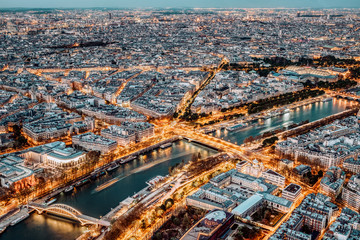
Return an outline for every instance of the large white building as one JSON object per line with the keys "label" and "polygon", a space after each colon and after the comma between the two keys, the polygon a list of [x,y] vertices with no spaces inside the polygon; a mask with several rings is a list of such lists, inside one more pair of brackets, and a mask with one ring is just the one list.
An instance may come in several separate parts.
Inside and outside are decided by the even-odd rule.
{"label": "large white building", "polygon": [[257,211],[264,203],[283,213],[289,211],[292,205],[292,202],[286,199],[272,195],[277,191],[278,187],[269,183],[265,182],[263,178],[256,178],[256,177],[241,173],[234,169],[221,174],[211,179],[209,183],[203,186],[196,192],[186,198],[187,205],[189,205],[209,210],[218,209],[229,211],[231,211],[236,215],[242,217],[246,217]]}
{"label": "large white building", "polygon": [[52,143],[46,144],[25,150],[27,151],[20,156],[24,157],[26,162],[31,163],[35,163],[43,164],[47,166],[58,168],[73,167],[78,165],[85,160],[86,154],[85,152],[77,150],[73,148],[67,147],[65,143],[57,141]]}
{"label": "large white building", "polygon": [[262,177],[268,182],[275,185],[280,187],[284,187],[285,185],[285,177],[278,173],[270,169],[266,169],[263,164],[255,159],[252,162],[244,161],[241,162],[236,164],[236,167],[237,171],[256,177]]}
{"label": "large white building", "polygon": [[24,159],[21,157],[14,154],[5,156],[3,155],[0,156],[0,186],[7,188],[12,187],[17,190],[20,190],[35,183],[34,171],[24,166]]}
{"label": "large white building", "polygon": [[266,179],[265,180],[272,184],[276,185],[280,187],[284,187],[285,185],[285,177],[278,173],[270,169],[268,169],[268,170],[262,173],[262,177]]}

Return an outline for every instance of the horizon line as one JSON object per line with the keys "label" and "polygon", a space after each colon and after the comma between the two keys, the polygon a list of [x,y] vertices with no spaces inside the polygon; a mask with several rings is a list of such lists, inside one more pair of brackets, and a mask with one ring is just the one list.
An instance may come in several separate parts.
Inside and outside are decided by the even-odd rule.
{"label": "horizon line", "polygon": [[93,6],[95,7],[0,7],[0,10],[17,9],[52,9],[54,10],[59,9],[63,10],[64,9],[133,9],[140,10],[159,9],[163,9],[167,10],[176,9],[191,9],[195,10],[200,9],[233,9],[325,9],[323,10],[332,9],[360,9],[360,5],[359,7],[328,7],[330,8],[322,7],[240,7],[242,8],[236,7],[97,7]]}

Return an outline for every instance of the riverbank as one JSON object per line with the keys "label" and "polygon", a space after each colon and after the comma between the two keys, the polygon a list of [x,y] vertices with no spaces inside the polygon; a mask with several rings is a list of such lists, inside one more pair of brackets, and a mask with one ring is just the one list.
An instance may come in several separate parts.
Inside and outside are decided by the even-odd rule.
{"label": "riverbank", "polygon": [[1,233],[2,233],[10,226],[12,226],[20,222],[28,217],[29,217],[29,211],[28,209],[24,207],[25,208],[20,208],[15,210],[14,213],[11,213],[5,216],[1,217],[0,226]]}
{"label": "riverbank", "polygon": [[[255,137],[264,133],[272,131],[308,120],[310,122],[316,121],[322,118],[345,111],[347,107],[352,105],[351,102],[334,98],[332,100],[322,101],[327,99],[325,98],[321,98],[310,101],[306,101],[300,102],[281,115],[264,119],[260,119],[260,114],[253,120],[249,127],[235,131],[227,131],[225,128],[226,124],[215,126],[217,127],[211,135],[221,139],[229,141],[236,144],[242,144],[246,138]],[[236,123],[225,123],[230,125]]]}
{"label": "riverbank", "polygon": [[235,125],[243,123],[244,124],[248,124],[250,128],[251,123],[259,120],[263,121],[269,118],[282,116],[290,111],[294,111],[298,108],[312,104],[318,102],[324,102],[331,101],[327,95],[322,95],[324,96],[320,96],[290,104],[282,106],[278,108],[274,108],[260,113],[254,113],[247,116],[240,117],[240,118],[228,121],[221,122],[213,125],[201,128],[204,133],[211,133],[217,130],[219,130]]}
{"label": "riverbank", "polygon": [[[103,217],[127,198],[132,197],[149,186],[145,183],[158,175],[167,176],[169,167],[184,162],[190,161],[194,155],[200,153],[203,158],[216,154],[216,151],[198,144],[192,143],[177,137],[166,141],[174,141],[170,147],[164,149],[157,146],[153,146],[147,149],[149,151],[139,155],[136,159],[125,164],[120,165],[120,167],[100,177],[81,187],[75,189],[70,193],[61,193],[56,196],[57,200],[56,203],[64,204],[72,207],[84,214],[92,217],[99,218]],[[66,222],[60,219],[44,214],[40,215],[33,213],[29,218],[14,226],[7,229],[2,236],[2,240],[22,239],[33,240],[46,240],[50,234],[53,240],[66,240],[75,239],[88,230],[73,222]],[[98,186],[105,184],[113,178],[120,179],[115,183],[100,191],[95,191]]]}
{"label": "riverbank", "polygon": [[[75,180],[71,181],[64,185],[55,189],[50,193],[45,195],[38,198],[33,199],[32,201],[40,204],[45,204],[49,199],[53,199],[66,190],[68,187],[85,180],[89,180],[93,172],[100,172],[104,171],[108,168],[115,162],[120,163],[122,160],[131,158],[132,157],[137,157],[144,153],[148,152],[161,147],[164,144],[171,143],[179,140],[182,137],[175,136],[143,149],[125,156],[121,158],[104,165],[98,168],[82,177]],[[23,216],[25,220],[26,211],[28,218],[29,214],[26,209],[25,212],[22,204],[19,209],[22,208],[22,209],[19,213],[13,214],[10,212],[9,216],[4,215],[3,219],[0,218],[0,227],[2,233],[9,227],[11,222]],[[134,158],[132,161],[136,159]]]}

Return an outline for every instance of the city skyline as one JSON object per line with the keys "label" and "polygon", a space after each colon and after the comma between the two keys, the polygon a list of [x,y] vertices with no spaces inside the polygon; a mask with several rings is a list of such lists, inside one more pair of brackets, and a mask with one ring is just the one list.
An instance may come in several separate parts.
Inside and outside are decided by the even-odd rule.
{"label": "city skyline", "polygon": [[19,0],[14,1],[4,0],[0,4],[0,8],[95,8],[101,7],[108,8],[325,8],[360,8],[360,2],[357,0],[347,0],[343,1],[335,0],[319,0],[313,1],[309,0],[299,1],[275,0],[258,0],[250,2],[242,0],[226,0],[221,2],[213,0],[198,0],[194,1],[186,0],[177,2],[173,1],[159,0],[155,1],[137,0],[131,2],[122,0],[119,1],[115,0],[106,0],[101,2],[93,0],[88,1],[82,0],[73,1],[67,0],[59,2],[60,1],[53,1],[37,0],[33,1]]}

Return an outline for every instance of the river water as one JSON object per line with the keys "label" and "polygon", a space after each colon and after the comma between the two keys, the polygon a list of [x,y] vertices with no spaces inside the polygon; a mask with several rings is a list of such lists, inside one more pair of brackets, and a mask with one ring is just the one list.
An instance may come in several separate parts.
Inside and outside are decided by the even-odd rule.
{"label": "river water", "polygon": [[[111,208],[115,207],[124,199],[147,186],[146,181],[158,175],[167,175],[169,167],[181,162],[182,160],[187,161],[191,160],[193,154],[200,153],[202,157],[206,157],[215,154],[216,151],[194,143],[189,143],[185,141],[177,141],[170,147],[166,149],[157,149],[139,157],[139,158],[122,166],[112,173],[104,176],[89,184],[77,189],[71,194],[67,195],[63,194],[59,195],[57,203],[62,203],[67,204],[79,210],[84,214],[95,217],[99,217],[109,212]],[[262,123],[258,122],[245,129],[232,132],[225,130],[219,130],[213,135],[240,145],[246,137],[252,136],[256,136],[270,130],[300,122],[306,120],[313,121],[345,110],[347,102],[344,100],[335,100],[324,102],[319,102],[300,107],[289,112],[281,116],[274,117],[266,120]],[[33,240],[66,240],[74,239],[87,229],[75,223],[63,221],[51,216],[34,214],[19,224],[8,229],[0,236],[0,240],[16,240],[20,239]],[[96,187],[116,176],[121,179],[111,186],[99,192],[94,191]]]}
{"label": "river water", "polygon": [[267,119],[263,121],[258,121],[252,124],[248,127],[237,131],[228,131],[225,129],[219,130],[213,133],[213,136],[229,141],[236,144],[242,144],[245,139],[250,136],[254,137],[269,131],[288,126],[294,123],[299,123],[303,121],[309,120],[310,122],[344,111],[349,103],[348,101],[340,99],[334,99],[333,101],[322,102],[322,101],[302,106],[292,110],[289,112],[282,115]]}

